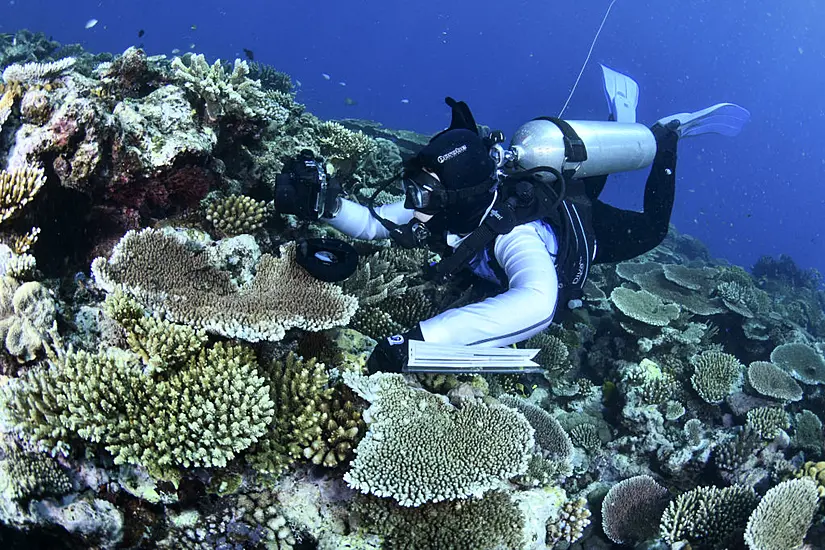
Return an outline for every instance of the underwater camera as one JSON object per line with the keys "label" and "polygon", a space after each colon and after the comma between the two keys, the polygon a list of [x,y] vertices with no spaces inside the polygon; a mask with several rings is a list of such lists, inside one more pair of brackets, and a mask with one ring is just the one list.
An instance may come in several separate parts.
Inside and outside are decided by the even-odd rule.
{"label": "underwater camera", "polygon": [[330,214],[333,210],[342,190],[340,183],[336,178],[328,176],[323,159],[315,157],[314,153],[308,149],[303,149],[296,158],[292,159],[285,164],[283,172],[276,178],[275,191],[275,202],[278,212],[286,214],[294,214],[303,219],[315,220]]}

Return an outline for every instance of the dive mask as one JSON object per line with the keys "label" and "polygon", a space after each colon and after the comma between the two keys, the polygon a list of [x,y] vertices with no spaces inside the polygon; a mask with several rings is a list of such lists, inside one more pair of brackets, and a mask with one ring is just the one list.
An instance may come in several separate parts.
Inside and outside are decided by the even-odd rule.
{"label": "dive mask", "polygon": [[444,188],[435,176],[423,170],[418,170],[412,175],[405,175],[402,181],[402,185],[405,193],[405,208],[418,211],[425,214],[433,215],[439,212],[446,206],[444,203]]}

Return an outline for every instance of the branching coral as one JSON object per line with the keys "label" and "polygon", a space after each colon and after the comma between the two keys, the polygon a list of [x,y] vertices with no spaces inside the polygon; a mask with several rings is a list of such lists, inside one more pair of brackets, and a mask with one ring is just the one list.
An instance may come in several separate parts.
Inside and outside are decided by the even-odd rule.
{"label": "branching coral", "polygon": [[808,461],[802,466],[796,474],[795,478],[807,478],[813,480],[817,485],[817,491],[820,498],[825,498],[825,462],[816,462]]}
{"label": "branching coral", "polygon": [[715,351],[707,351],[693,358],[694,368],[694,373],[691,377],[691,382],[695,390],[704,401],[712,404],[721,402],[724,398],[741,387],[744,366],[732,355]]}
{"label": "branching coral", "polygon": [[204,101],[207,122],[214,123],[225,117],[233,117],[243,120],[271,121],[280,125],[284,123],[289,116],[289,112],[274,101],[269,101],[266,94],[261,88],[261,83],[248,77],[250,70],[246,61],[236,59],[231,73],[227,74],[219,59],[211,67],[206,61],[203,55],[196,54],[189,57],[187,66],[181,57],[173,58],[171,66],[174,71],[174,78]]}
{"label": "branching coral", "polygon": [[549,380],[553,380],[559,378],[568,372],[572,367],[569,357],[569,351],[567,345],[559,338],[545,331],[538,334],[532,337],[526,342],[525,347],[533,349],[537,348],[540,350],[535,359],[535,361],[545,369],[545,377]]}
{"label": "branching coral", "polygon": [[1,388],[0,407],[10,423],[25,441],[53,453],[67,453],[73,440],[78,439],[101,444],[115,456],[115,463],[143,464],[157,477],[172,478],[176,467],[222,466],[264,434],[273,418],[273,407],[265,381],[259,376],[254,354],[246,348],[219,343],[191,358],[185,366],[166,377],[154,378],[141,372],[137,356],[113,350],[107,353],[67,352],[48,367],[36,367]]}
{"label": "branching coral", "polygon": [[143,304],[165,314],[170,321],[185,324],[224,336],[251,341],[280,340],[290,327],[316,331],[346,324],[357,307],[357,300],[344,294],[338,286],[316,280],[295,262],[295,245],[282,245],[280,259],[266,254],[260,257],[254,279],[247,287],[239,288],[232,281],[229,273],[215,268],[198,247],[194,250],[176,238],[157,230],[147,229],[140,232],[129,231],[115,248],[109,260],[98,258],[92,263],[92,271],[97,282],[109,292],[119,289],[133,296]]}
{"label": "branching coral", "polygon": [[644,541],[656,534],[656,527],[667,505],[669,496],[668,491],[649,476],[639,475],[622,481],[616,484],[609,490],[602,503],[602,524],[605,535],[616,544],[630,544]]}
{"label": "branching coral", "polygon": [[403,295],[407,290],[404,274],[394,270],[388,256],[378,251],[369,256],[361,257],[356,272],[349,278],[343,281],[341,285],[345,293],[357,297],[361,306],[375,305],[391,296]]}
{"label": "branching coral", "polygon": [[815,455],[819,455],[825,452],[825,440],[823,437],[823,424],[819,417],[812,411],[806,409],[801,412],[794,415],[794,436],[792,440],[794,446],[807,451]]}
{"label": "branching coral", "polygon": [[790,425],[787,412],[783,409],[779,407],[758,407],[748,411],[747,416],[747,426],[763,439],[772,439],[776,437],[779,430],[786,430]]}
{"label": "branching coral", "polygon": [[540,455],[544,462],[542,469],[545,473],[554,477],[561,475],[570,475],[573,450],[573,444],[570,437],[557,420],[546,411],[519,398],[507,395],[503,395],[498,398],[502,403],[522,413],[535,431],[535,439]]}
{"label": "branching coral", "polygon": [[0,460],[0,498],[11,500],[25,500],[46,495],[61,495],[69,492],[73,489],[71,482],[66,474],[54,460],[41,454],[27,453],[16,449],[4,448],[0,445],[0,454],[5,450],[5,457]]}
{"label": "branching coral", "polygon": [[10,171],[0,171],[0,224],[18,214],[21,208],[23,207],[35,197],[45,183],[45,176],[42,167],[29,166],[24,168]]}
{"label": "branching coral", "polygon": [[745,533],[745,540],[751,550],[794,550],[801,547],[805,536],[810,526],[818,505],[818,491],[815,483],[811,479],[803,478],[781,483],[767,492],[749,519]]}
{"label": "branching coral", "polygon": [[438,396],[408,387],[400,374],[378,374],[368,377],[349,372],[344,374],[344,380],[359,395],[373,404],[365,413],[370,429],[357,447],[355,460],[344,478],[351,487],[376,496],[391,497],[403,506],[417,506],[424,503],[480,496],[487,491],[501,487],[511,478],[526,472],[534,442],[534,431],[523,415],[503,405],[469,404],[457,410]]}
{"label": "branching coral", "polygon": [[707,549],[724,548],[733,537],[744,530],[748,517],[757,505],[758,498],[752,489],[736,485],[720,489],[716,487],[698,487],[679,496],[669,504],[661,519],[660,526],[660,534],[666,543],[673,545],[683,541],[698,549]]}
{"label": "branching coral", "polygon": [[355,132],[336,122],[326,121],[320,124],[318,128],[322,153],[332,161],[359,160],[366,155],[376,147],[374,140],[360,131]]}
{"label": "branching coral", "polygon": [[269,216],[269,208],[266,202],[256,200],[248,196],[232,195],[212,202],[207,206],[206,219],[219,231],[226,235],[232,236],[247,233],[254,233],[263,226]]}

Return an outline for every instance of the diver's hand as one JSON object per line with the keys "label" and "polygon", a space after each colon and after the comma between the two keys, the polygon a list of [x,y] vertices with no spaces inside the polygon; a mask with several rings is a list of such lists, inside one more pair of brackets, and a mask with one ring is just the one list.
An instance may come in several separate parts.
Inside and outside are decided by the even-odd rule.
{"label": "diver's hand", "polygon": [[409,340],[424,340],[420,327],[416,326],[415,328],[405,333],[388,337],[382,340],[376,345],[367,362],[367,369],[369,374],[374,374],[378,372],[401,373],[403,368],[407,365],[409,350]]}
{"label": "diver's hand", "polygon": [[663,125],[657,122],[650,128],[657,143],[657,154],[666,152],[675,154],[677,147],[677,143],[679,138],[678,129],[681,124],[679,120],[674,119]]}

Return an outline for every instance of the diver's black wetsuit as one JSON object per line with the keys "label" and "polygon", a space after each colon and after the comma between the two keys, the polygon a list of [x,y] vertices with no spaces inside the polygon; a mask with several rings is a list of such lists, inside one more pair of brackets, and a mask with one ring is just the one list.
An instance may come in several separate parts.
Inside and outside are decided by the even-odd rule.
{"label": "diver's black wetsuit", "polygon": [[592,223],[597,245],[597,252],[593,263],[607,263],[624,261],[638,256],[651,250],[661,243],[667,234],[675,197],[676,161],[675,139],[672,146],[660,149],[655,158],[647,179],[644,193],[643,212],[620,209],[597,200],[606,182],[607,176],[599,176],[585,179],[585,190],[592,202]]}

